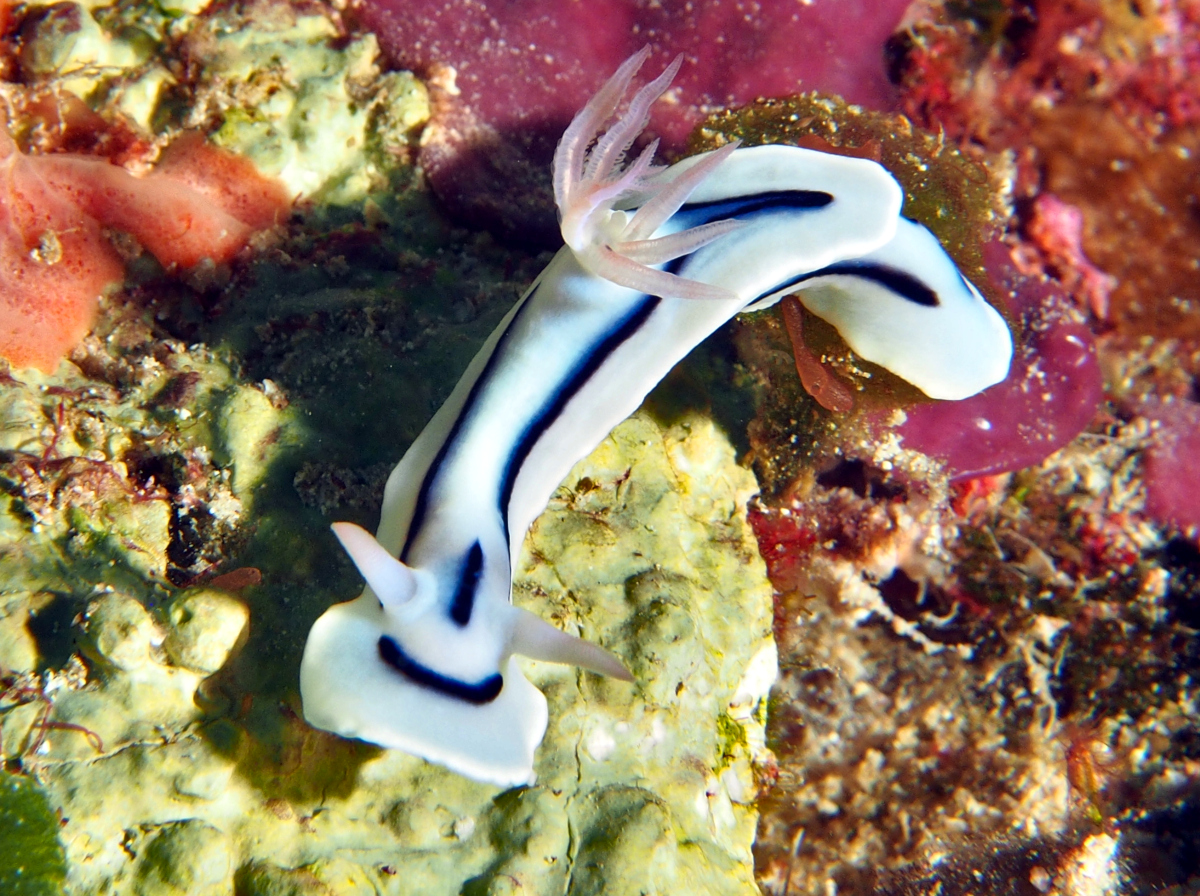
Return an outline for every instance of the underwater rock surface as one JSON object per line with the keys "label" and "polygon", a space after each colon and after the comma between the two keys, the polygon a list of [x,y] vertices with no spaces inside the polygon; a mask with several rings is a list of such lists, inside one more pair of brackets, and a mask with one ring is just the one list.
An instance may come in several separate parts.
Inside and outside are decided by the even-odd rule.
{"label": "underwater rock surface", "polygon": [[[693,416],[664,429],[642,413],[624,423],[588,458],[578,464],[529,535],[515,587],[516,602],[616,651],[633,670],[638,684],[617,683],[571,668],[529,662],[529,675],[549,696],[552,724],[536,760],[537,784],[501,793],[404,754],[360,747],[311,730],[304,736],[339,781],[332,791],[291,798],[263,798],[269,782],[255,776],[250,736],[233,720],[215,717],[204,676],[216,672],[247,621],[243,603],[210,588],[183,592],[157,615],[131,595],[109,592],[89,605],[80,635],[89,664],[53,698],[55,728],[40,728],[33,714],[5,714],[5,744],[39,744],[22,762],[36,773],[63,822],[58,834],[68,860],[68,893],[128,892],[148,896],[230,894],[236,877],[248,893],[278,893],[276,881],[294,880],[301,892],[454,894],[467,885],[489,891],[514,881],[529,893],[633,893],[649,885],[656,892],[754,893],[752,846],[759,768],[769,757],[764,746],[766,695],[776,673],[769,583],[744,511],[756,484],[710,419]],[[0,668],[29,663],[12,640],[1,643]]]}

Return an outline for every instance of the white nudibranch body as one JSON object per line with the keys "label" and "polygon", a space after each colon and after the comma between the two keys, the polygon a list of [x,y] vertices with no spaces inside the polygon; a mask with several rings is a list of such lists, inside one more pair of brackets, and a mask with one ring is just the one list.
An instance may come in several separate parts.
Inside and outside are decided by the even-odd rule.
{"label": "white nudibranch body", "polygon": [[908,380],[934,398],[963,399],[1006,377],[1013,345],[1004,320],[960,274],[931,233],[901,215],[902,191],[891,175],[874,162],[787,146],[725,147],[663,169],[652,166],[653,144],[624,169],[621,162],[646,123],[649,108],[669,85],[679,62],[637,93],[605,133],[647,51],[627,61],[572,122],[555,153],[554,184],[566,245],[490,336],[452,393],[389,476],[377,535],[341,522],[333,529],[368,583],[359,599],[332,606],[313,624],[300,669],[305,718],[317,727],[415,754],[469,776],[507,786],[533,781],[533,756],[547,725],[546,699],[520,672],[513,655],[571,664],[629,681],[629,673],[609,651],[569,635],[510,603],[513,562],[528,528],[575,462],[593,449],[691,349],[739,311],[765,307],[794,292],[808,310],[832,323],[855,352]]}

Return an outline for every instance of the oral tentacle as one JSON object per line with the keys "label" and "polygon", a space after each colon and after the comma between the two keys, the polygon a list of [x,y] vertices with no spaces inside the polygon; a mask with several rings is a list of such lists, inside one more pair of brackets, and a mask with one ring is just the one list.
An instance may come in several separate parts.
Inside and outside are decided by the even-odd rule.
{"label": "oral tentacle", "polygon": [[[555,154],[553,177],[564,241],[588,272],[616,284],[663,297],[718,299],[734,298],[733,291],[687,279],[652,267],[698,250],[738,227],[735,222],[713,222],[655,239],[652,234],[681,207],[690,195],[737,147],[737,142],[716,151],[662,185],[652,181],[662,170],[652,163],[659,141],[652,141],[631,163],[622,164],[626,154],[647,124],[651,106],[666,92],[678,71],[683,57],[676,58],[661,74],[637,91],[623,112],[604,134],[598,134],[600,127],[614,115],[649,51],[645,48],[625,62],[570,124]],[[628,220],[625,212],[612,208],[623,199],[643,191],[651,194],[644,206]]]}
{"label": "oral tentacle", "polygon": [[595,207],[594,211],[610,211],[613,203],[621,196],[639,188],[648,177],[652,169],[654,156],[660,141],[655,140],[644,149],[630,166],[607,182],[599,185],[589,194],[589,198]]}
{"label": "oral tentacle", "polygon": [[591,270],[590,261],[596,262],[595,267],[604,272],[600,276],[618,285],[654,296],[665,298],[677,298],[700,299],[715,301],[729,301],[737,298],[735,293],[724,288],[691,280],[635,262],[619,254],[607,246],[599,246],[579,258],[582,264]]}

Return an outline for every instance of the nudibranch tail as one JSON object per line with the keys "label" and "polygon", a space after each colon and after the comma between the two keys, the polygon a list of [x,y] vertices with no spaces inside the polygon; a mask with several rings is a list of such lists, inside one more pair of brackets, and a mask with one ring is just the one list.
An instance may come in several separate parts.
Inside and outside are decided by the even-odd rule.
{"label": "nudibranch tail", "polygon": [[[657,141],[652,142],[628,167],[621,168],[625,155],[648,123],[650,106],[668,89],[683,60],[678,56],[665,71],[635,94],[625,111],[604,134],[600,129],[615,113],[650,50],[645,48],[626,61],[571,123],[560,142],[554,160],[553,181],[564,241],[587,271],[623,287],[662,297],[720,300],[736,299],[736,294],[727,289],[678,276],[654,267],[701,248],[740,226],[738,221],[718,221],[651,239],[652,235],[680,209],[691,194],[738,146],[734,142],[714,152],[671,179],[658,184],[651,176],[662,173],[652,165]],[[617,203],[649,191],[651,195],[633,215],[616,209]]]}

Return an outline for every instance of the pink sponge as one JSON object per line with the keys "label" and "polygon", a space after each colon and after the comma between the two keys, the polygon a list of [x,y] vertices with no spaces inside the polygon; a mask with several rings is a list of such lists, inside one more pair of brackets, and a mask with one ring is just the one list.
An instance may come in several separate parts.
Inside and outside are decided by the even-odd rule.
{"label": "pink sponge", "polygon": [[1011,311],[1017,316],[1019,345],[1007,380],[963,401],[925,404],[909,409],[907,422],[900,427],[905,445],[945,460],[952,479],[964,479],[1020,469],[1035,464],[1070,441],[1089,424],[1103,396],[1103,383],[1092,334],[1077,318],[1066,295],[1051,283],[1023,277],[1017,273],[1005,246],[995,242],[985,248],[985,264],[998,292],[1008,297]]}
{"label": "pink sponge", "polygon": [[190,268],[206,258],[218,263],[228,262],[244,245],[254,231],[278,222],[291,202],[283,186],[260,175],[250,162],[213,148],[197,135],[184,136],[169,148],[158,170],[140,178],[102,159],[68,154],[25,156],[5,131],[0,130],[0,343],[0,354],[16,367],[33,366],[49,371],[90,329],[98,296],[107,286],[122,279],[123,267],[114,249],[101,232],[102,226],[128,232],[166,267]]}
{"label": "pink sponge", "polygon": [[1146,511],[1152,518],[1195,534],[1200,531],[1200,466],[1195,462],[1200,453],[1200,403],[1184,399],[1148,404],[1141,412],[1158,424],[1152,442],[1145,455]]}

